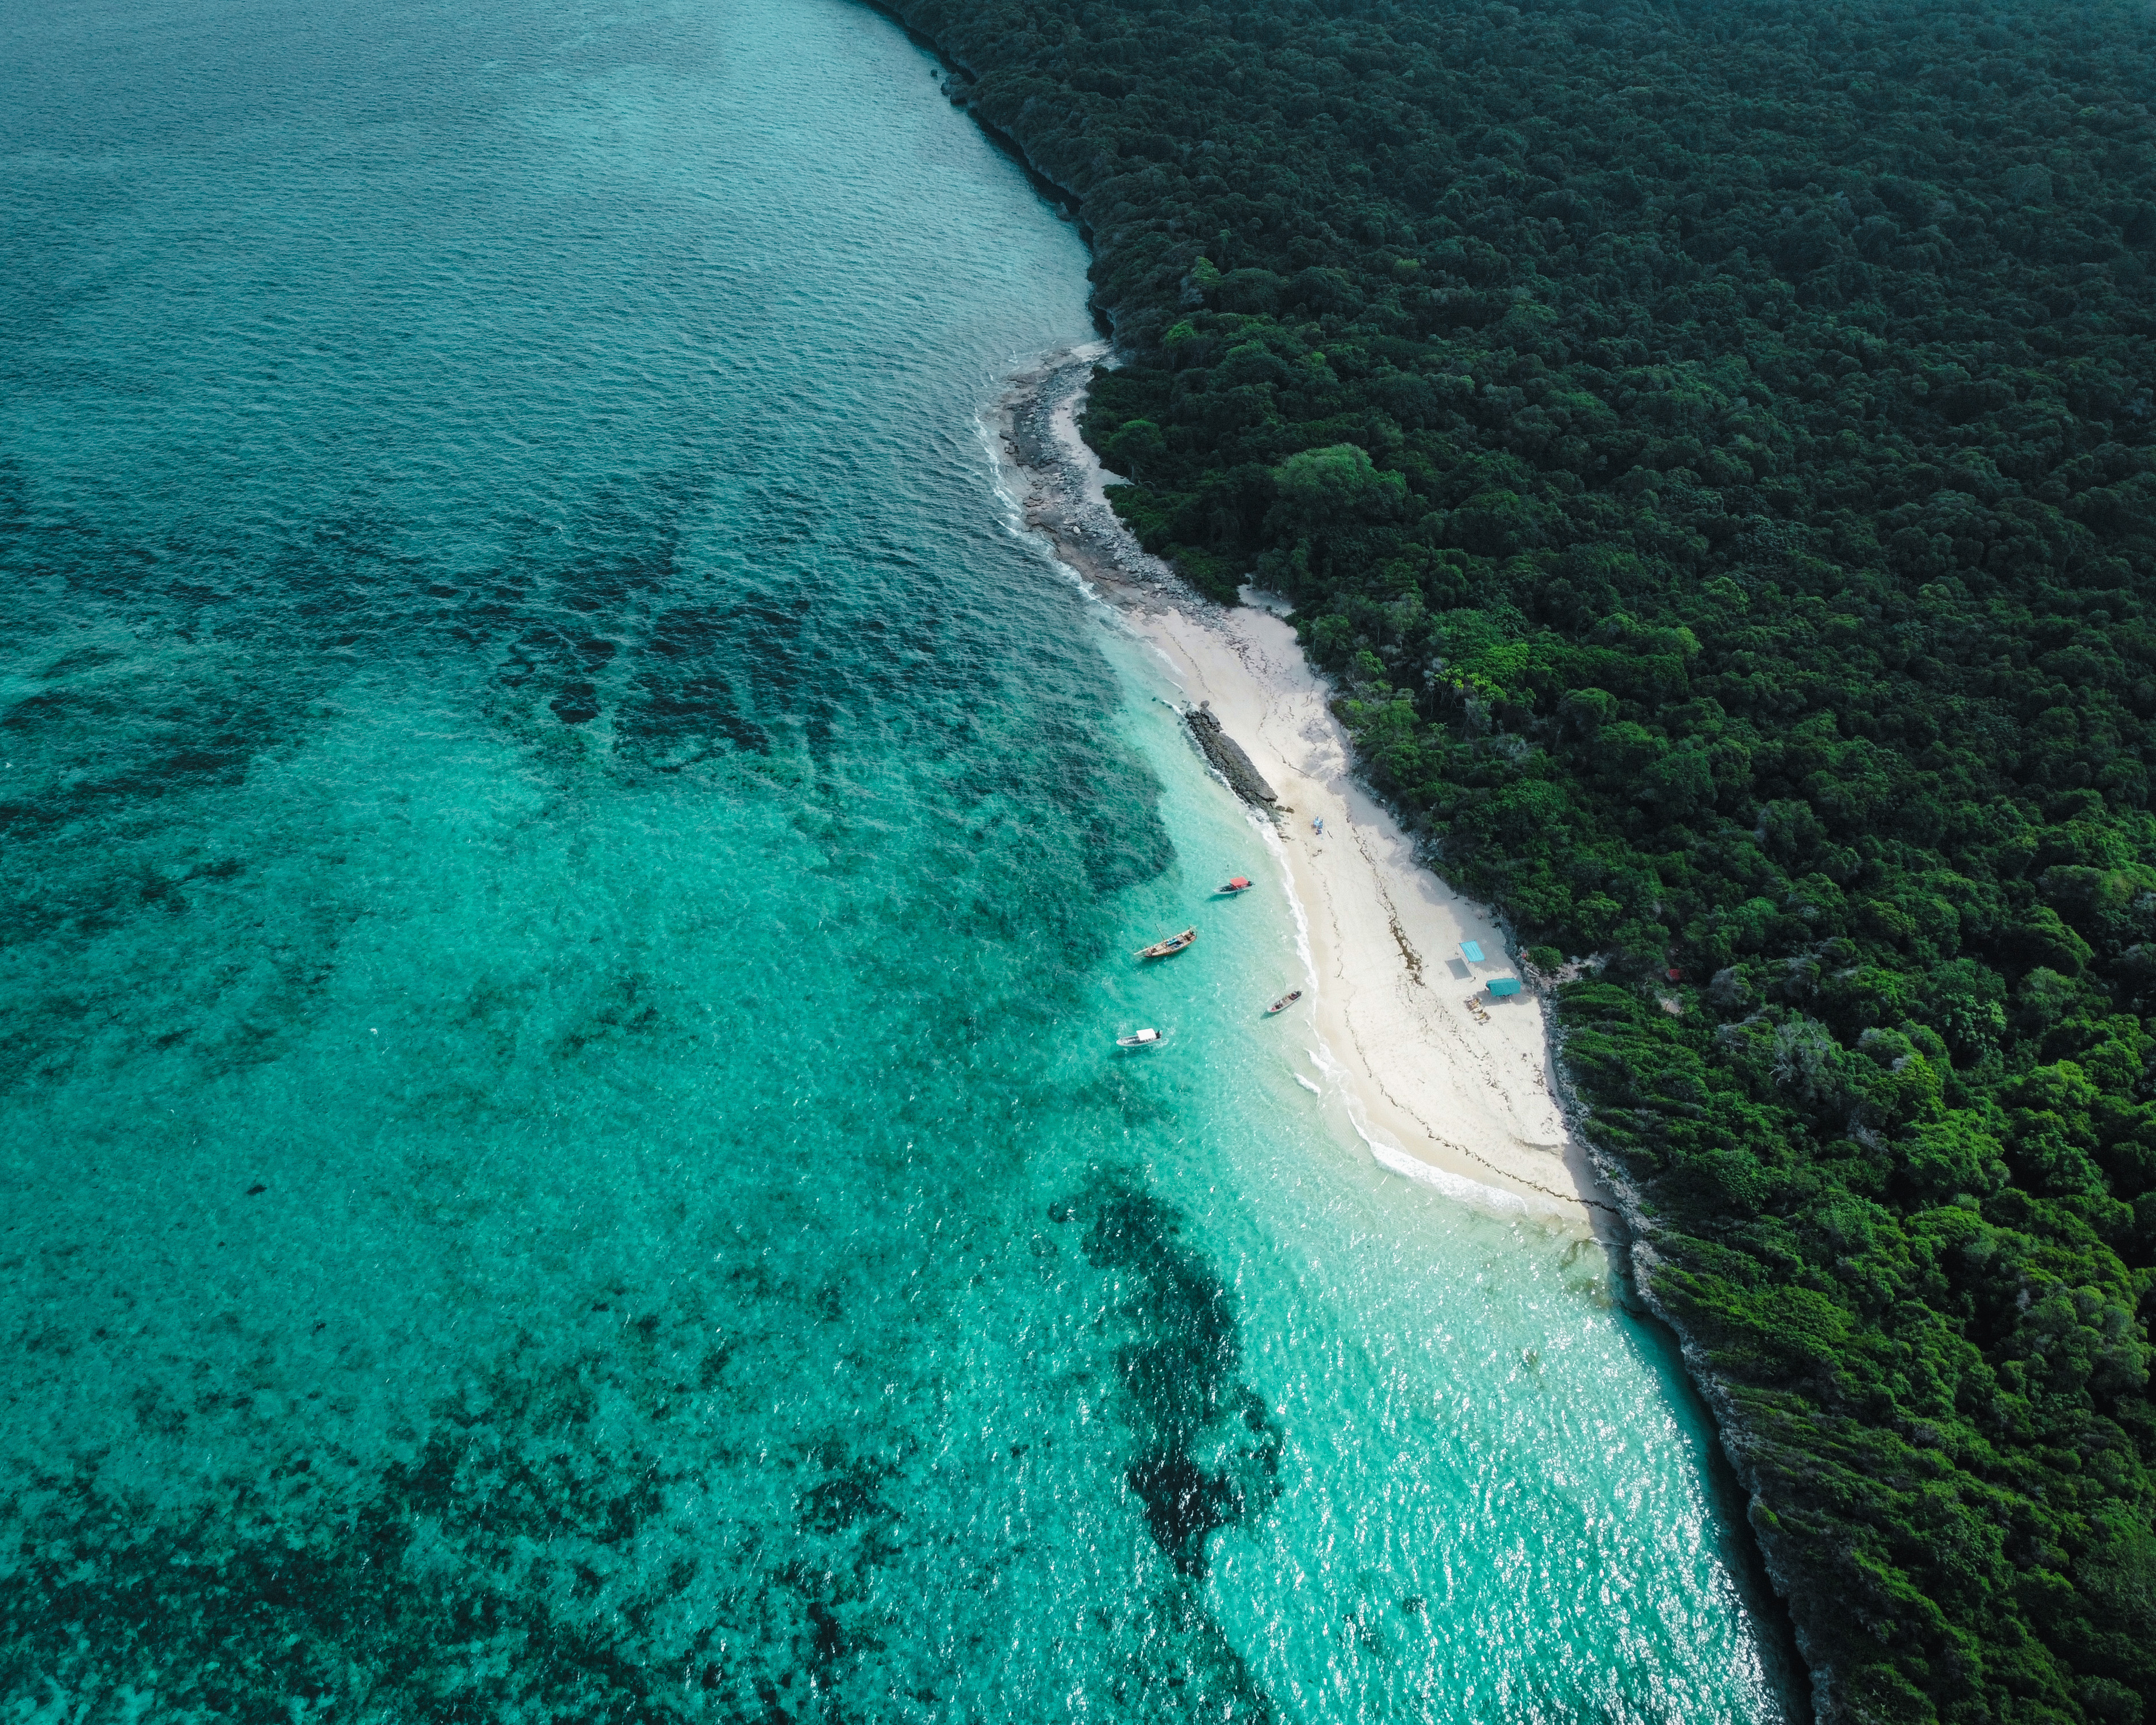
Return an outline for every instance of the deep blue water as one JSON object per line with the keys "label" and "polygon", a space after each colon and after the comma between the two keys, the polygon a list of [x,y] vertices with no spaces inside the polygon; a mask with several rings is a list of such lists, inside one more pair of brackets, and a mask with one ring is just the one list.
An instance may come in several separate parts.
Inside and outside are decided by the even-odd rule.
{"label": "deep blue water", "polygon": [[[1257,833],[1183,744],[1144,657],[1009,524],[979,420],[1012,372],[1089,333],[1081,243],[935,88],[933,64],[878,15],[835,0],[0,4],[0,1695],[12,1719],[1777,1720],[1783,1705],[1705,1430],[1664,1348],[1627,1315],[1596,1250],[1460,1209],[1373,1165],[1295,1026],[1252,1011],[1299,976],[1293,921]],[[1213,938],[1142,976],[1129,948],[1197,916]],[[1144,1022],[1173,1032],[1157,1055],[1119,1060],[1111,1036]],[[1224,909],[1204,891],[1240,867],[1264,888]]]}

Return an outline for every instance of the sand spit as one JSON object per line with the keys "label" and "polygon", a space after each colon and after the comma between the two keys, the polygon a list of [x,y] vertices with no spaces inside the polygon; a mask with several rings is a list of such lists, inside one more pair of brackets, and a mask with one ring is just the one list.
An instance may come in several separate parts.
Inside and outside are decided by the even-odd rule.
{"label": "sand spit", "polygon": [[[1493,1001],[1482,987],[1493,976],[1518,974],[1495,918],[1417,863],[1413,844],[1353,776],[1348,742],[1278,603],[1246,588],[1247,607],[1230,609],[1206,602],[1135,543],[1104,500],[1102,470],[1076,432],[1090,370],[1106,350],[1079,349],[1018,380],[1000,412],[1001,451],[1026,521],[1159,653],[1188,708],[1204,703],[1276,798],[1279,814],[1253,810],[1281,857],[1308,938],[1320,1063],[1342,1086],[1352,1117],[1382,1163],[1479,1207],[1614,1237],[1618,1212],[1566,1125],[1554,1091],[1543,1004],[1532,993]],[[1477,942],[1488,962],[1471,965],[1460,953],[1462,942]]]}

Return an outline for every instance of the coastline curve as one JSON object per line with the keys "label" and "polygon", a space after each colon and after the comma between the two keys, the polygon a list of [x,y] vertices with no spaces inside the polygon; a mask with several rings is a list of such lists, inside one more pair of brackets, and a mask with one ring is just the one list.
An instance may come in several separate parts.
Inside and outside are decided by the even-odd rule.
{"label": "coastline curve", "polygon": [[1321,1068],[1340,1091],[1355,1130],[1379,1164],[1484,1211],[1596,1237],[1615,1253],[1625,1245],[1622,1214],[1566,1117],[1553,1076],[1551,1040],[1540,997],[1527,990],[1501,1001],[1480,999],[1498,965],[1471,963],[1464,948],[1507,949],[1509,935],[1494,912],[1461,896],[1421,864],[1413,841],[1355,774],[1351,746],[1278,603],[1246,588],[1247,606],[1229,609],[1204,598],[1135,542],[1105,495],[1113,479],[1081,437],[1078,423],[1094,367],[1111,357],[1105,342],[1057,353],[1014,379],[987,429],[1020,528],[1047,542],[1057,560],[1151,652],[1188,709],[1209,712],[1276,798],[1250,818],[1266,830],[1308,950]]}

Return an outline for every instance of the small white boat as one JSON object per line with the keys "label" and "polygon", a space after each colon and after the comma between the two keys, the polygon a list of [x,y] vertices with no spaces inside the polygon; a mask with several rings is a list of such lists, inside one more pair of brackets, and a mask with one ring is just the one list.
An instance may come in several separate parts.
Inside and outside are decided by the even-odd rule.
{"label": "small white boat", "polygon": [[1145,1028],[1132,1034],[1116,1038],[1116,1047],[1122,1049],[1137,1049],[1156,1045],[1164,1040],[1163,1033],[1154,1028]]}
{"label": "small white boat", "polygon": [[1277,1014],[1301,999],[1302,991],[1297,989],[1290,992],[1275,1001],[1267,1009],[1267,1015]]}

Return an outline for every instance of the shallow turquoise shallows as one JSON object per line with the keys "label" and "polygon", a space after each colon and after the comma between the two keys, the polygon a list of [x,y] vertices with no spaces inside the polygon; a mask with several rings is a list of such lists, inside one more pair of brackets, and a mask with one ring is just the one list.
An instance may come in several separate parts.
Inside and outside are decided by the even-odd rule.
{"label": "shallow turquoise shallows", "polygon": [[[1089,334],[1080,239],[937,90],[933,62],[876,13],[834,1],[0,0],[0,1697],[8,1720],[1758,1721],[1786,1716],[1779,1645],[1697,1405],[1592,1249],[1462,1209],[1374,1166],[1295,1018],[1259,1011],[1301,977],[1291,911],[1260,835],[1183,742],[1147,659],[1011,523],[980,418],[1015,369]],[[1142,973],[1131,948],[1196,921],[1197,947]],[[1113,1037],[1146,1024],[1165,1045],[1121,1056]],[[1208,900],[1238,870],[1261,890]]]}

